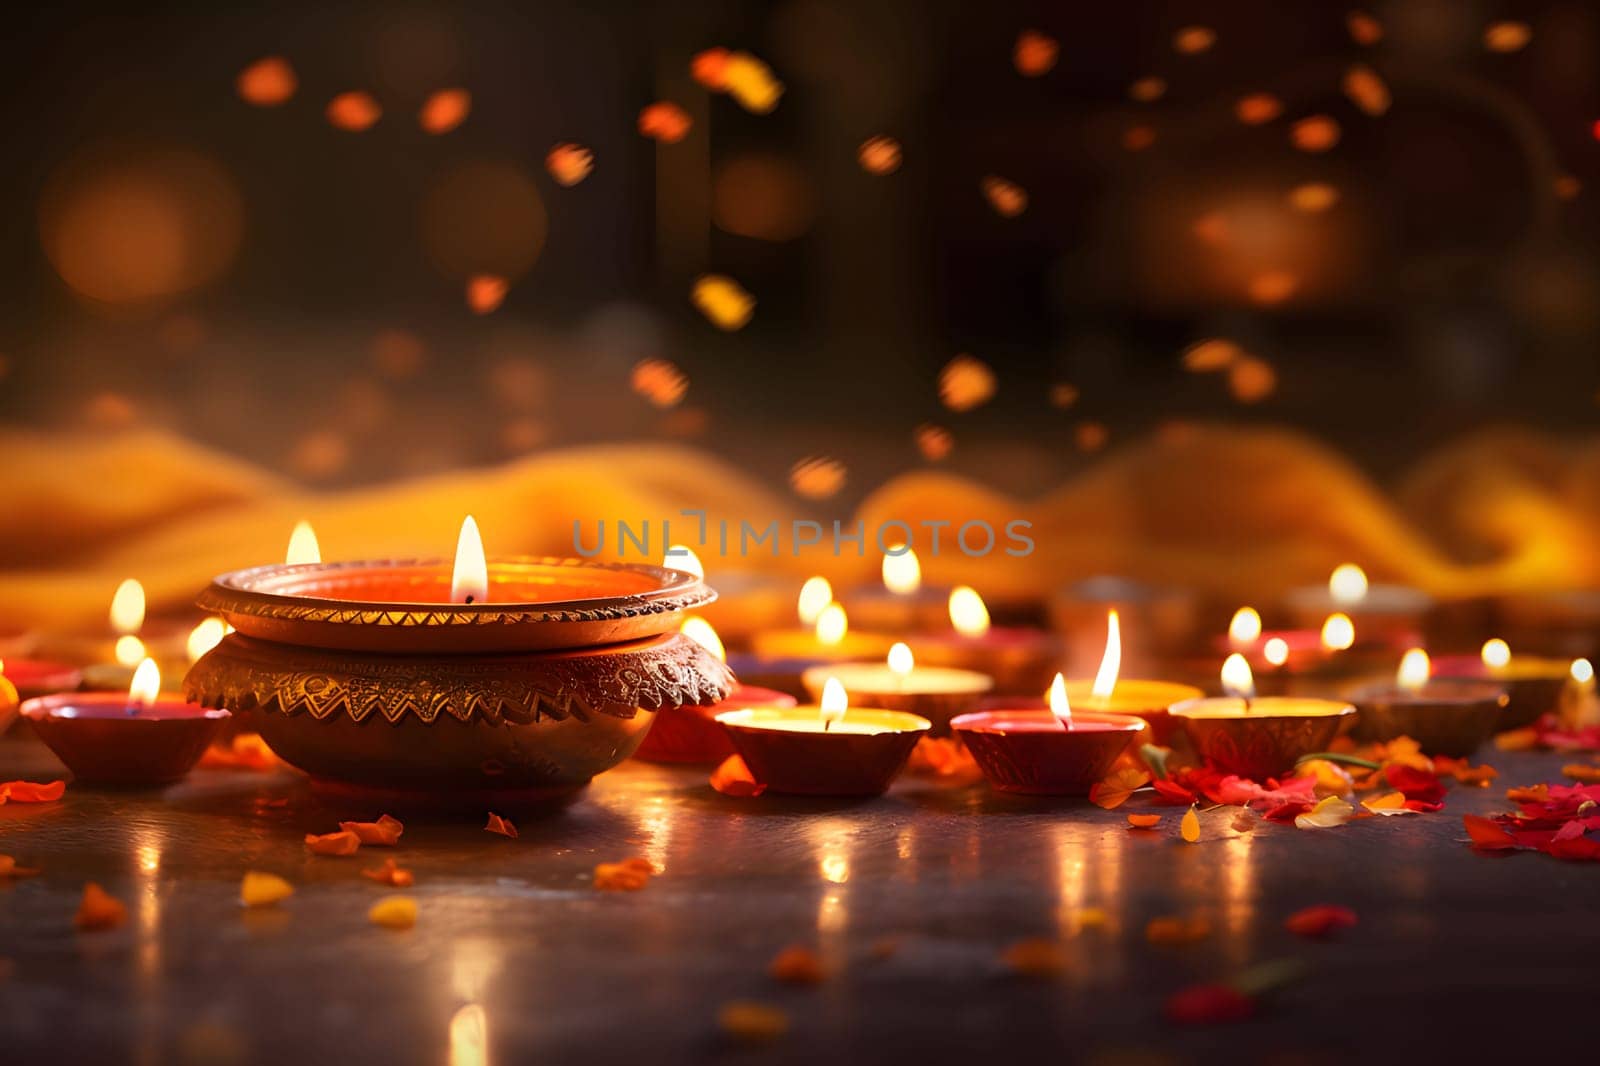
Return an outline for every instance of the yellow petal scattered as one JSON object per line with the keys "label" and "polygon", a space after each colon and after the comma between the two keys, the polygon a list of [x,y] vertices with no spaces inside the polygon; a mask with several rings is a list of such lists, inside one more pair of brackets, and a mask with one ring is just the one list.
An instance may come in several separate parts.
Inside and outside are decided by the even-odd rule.
{"label": "yellow petal scattered", "polygon": [[1200,825],[1196,809],[1192,805],[1182,818],[1180,825],[1180,832],[1183,840],[1189,843],[1197,843],[1200,838]]}
{"label": "yellow petal scattered", "polygon": [[1388,816],[1414,814],[1419,813],[1405,806],[1405,795],[1397,790],[1380,796],[1370,798],[1362,801],[1362,806],[1369,812],[1380,815]]}
{"label": "yellow petal scattered", "polygon": [[388,896],[380,900],[371,907],[368,913],[369,920],[374,924],[393,929],[408,929],[415,925],[418,913],[417,902],[410,896]]}
{"label": "yellow petal scattered", "polygon": [[246,907],[264,906],[274,904],[293,895],[294,887],[281,877],[271,874],[254,871],[248,871],[242,879],[240,896],[242,904]]}
{"label": "yellow petal scattered", "polygon": [[1329,796],[1320,801],[1311,811],[1296,816],[1295,823],[1298,828],[1305,829],[1330,828],[1345,825],[1354,815],[1356,810],[1353,806],[1337,796]]}

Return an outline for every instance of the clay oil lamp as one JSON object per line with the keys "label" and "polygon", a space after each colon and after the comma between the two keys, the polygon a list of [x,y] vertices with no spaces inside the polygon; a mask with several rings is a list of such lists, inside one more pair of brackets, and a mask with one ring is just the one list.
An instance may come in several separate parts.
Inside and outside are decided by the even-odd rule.
{"label": "clay oil lamp", "polygon": [[1507,699],[1505,688],[1499,682],[1432,678],[1430,661],[1424,650],[1414,647],[1403,656],[1394,682],[1363,685],[1347,693],[1360,712],[1352,733],[1362,741],[1388,741],[1404,735],[1414,739],[1425,754],[1467,758],[1502,725]]}
{"label": "clay oil lamp", "polygon": [[1220,677],[1227,696],[1186,700],[1171,707],[1171,716],[1180,723],[1196,751],[1207,761],[1222,770],[1261,782],[1288,774],[1303,756],[1325,750],[1355,707],[1345,702],[1297,697],[1256,697],[1250,663],[1236,652],[1225,660]]}
{"label": "clay oil lamp", "polygon": [[33,698],[23,703],[21,712],[41,738],[82,784],[127,787],[152,787],[174,783],[191,770],[229,716],[229,711],[202,707],[176,699],[160,699],[161,681],[158,665],[148,657],[136,668],[127,693],[67,693]]}
{"label": "clay oil lamp", "polygon": [[[635,754],[635,758],[649,762],[715,765],[735,753],[726,730],[716,722],[716,715],[729,710],[763,707],[794,707],[798,700],[786,693],[736,682],[726,699],[709,706],[666,706],[659,711]],[[681,625],[680,632],[701,644],[721,661],[726,661],[726,653],[716,629],[700,616],[688,616]]]}
{"label": "clay oil lamp", "polygon": [[752,708],[723,712],[717,717],[755,780],[771,793],[824,796],[870,796],[884,793],[903,767],[918,740],[930,730],[929,720],[907,712],[878,708],[850,708],[847,693],[835,679],[826,684],[819,704],[787,708]]}
{"label": "clay oil lamp", "polygon": [[993,687],[992,679],[985,674],[971,670],[917,664],[910,646],[897,642],[889,651],[884,662],[844,663],[812,667],[803,673],[802,682],[813,700],[820,700],[827,683],[831,678],[843,686],[851,703],[907,711],[927,719],[933,724],[933,733],[941,735],[948,733],[950,720],[977,707],[981,698]]}
{"label": "clay oil lamp", "polygon": [[1434,601],[1427,594],[1413,587],[1391,584],[1371,584],[1361,567],[1353,563],[1344,563],[1333,569],[1326,586],[1307,586],[1290,590],[1284,601],[1295,626],[1300,629],[1316,629],[1332,614],[1342,614],[1350,619],[1363,644],[1377,644],[1391,651],[1416,643]]}
{"label": "clay oil lamp", "polygon": [[1497,729],[1503,730],[1531,725],[1545,713],[1556,709],[1563,690],[1570,681],[1571,659],[1525,655],[1513,655],[1506,641],[1494,638],[1485,642],[1478,656],[1467,655],[1440,657],[1433,660],[1432,677],[1439,679],[1456,679],[1493,682],[1505,688],[1508,702]]}
{"label": "clay oil lamp", "polygon": [[1045,690],[1057,670],[1063,647],[1054,635],[1033,626],[991,626],[990,613],[981,595],[969,586],[958,586],[950,592],[946,605],[948,628],[920,635],[913,641],[919,661],[929,665],[979,671],[992,677],[997,693],[1035,695]]}
{"label": "clay oil lamp", "polygon": [[797,608],[802,627],[766,631],[755,634],[747,652],[730,656],[730,665],[738,676],[751,684],[803,695],[801,677],[806,669],[819,664],[881,659],[895,641],[886,636],[852,629],[844,605],[832,600],[832,587],[822,577],[813,577],[802,587]]}
{"label": "clay oil lamp", "polygon": [[1104,779],[1118,758],[1129,748],[1147,737],[1150,729],[1144,719],[1130,715],[1074,711],[1068,697],[1068,687],[1058,673],[1048,693],[1049,711],[1029,709],[995,709],[963,715],[951,721],[952,729],[964,743],[992,788],[998,791],[1035,795],[1087,795],[1093,784]]}
{"label": "clay oil lamp", "polygon": [[1074,711],[1101,714],[1131,714],[1145,719],[1152,729],[1146,739],[1157,744],[1169,745],[1177,732],[1177,726],[1169,719],[1168,709],[1172,704],[1202,696],[1202,690],[1191,685],[1165,681],[1120,679],[1123,643],[1119,611],[1114,610],[1107,612],[1104,652],[1094,680],[1069,680],[1065,682],[1065,692]]}
{"label": "clay oil lamp", "polygon": [[264,740],[281,759],[306,772],[318,793],[374,805],[449,807],[473,811],[535,808],[570,799],[595,775],[631,756],[661,707],[712,704],[726,697],[733,685],[726,666],[678,629],[685,614],[715,597],[702,580],[689,573],[648,565],[517,557],[488,559],[471,517],[462,526],[454,558],[271,565],[224,574],[202,593],[199,604],[235,628],[192,667],[183,687],[193,701],[249,711]]}
{"label": "clay oil lamp", "polygon": [[852,591],[844,599],[857,625],[867,632],[910,633],[936,630],[944,626],[946,590],[926,585],[923,580],[919,557],[909,545],[900,544],[884,554],[881,566],[881,584]]}

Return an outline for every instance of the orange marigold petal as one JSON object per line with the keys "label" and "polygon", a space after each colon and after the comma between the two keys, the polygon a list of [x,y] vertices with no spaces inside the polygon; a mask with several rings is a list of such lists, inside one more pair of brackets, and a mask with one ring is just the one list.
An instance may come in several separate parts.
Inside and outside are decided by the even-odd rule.
{"label": "orange marigold petal", "polygon": [[408,929],[415,925],[418,914],[418,907],[414,898],[403,896],[389,896],[380,900],[370,908],[368,914],[369,920],[374,924],[393,929]]}
{"label": "orange marigold petal", "polygon": [[1148,814],[1128,813],[1127,818],[1128,823],[1131,828],[1153,828],[1161,822],[1161,814]]}
{"label": "orange marigold petal", "polygon": [[91,882],[86,884],[75,920],[76,927],[82,930],[98,930],[114,928],[124,923],[127,916],[126,906],[120,901],[107,893],[98,884]]}
{"label": "orange marigold petal", "polygon": [[1145,934],[1147,941],[1154,945],[1184,945],[1206,939],[1211,933],[1211,923],[1204,917],[1195,915],[1187,916],[1173,915],[1153,918],[1146,925]]}
{"label": "orange marigold petal", "polygon": [[642,869],[638,864],[641,860],[629,860],[622,862],[596,864],[593,874],[593,886],[597,889],[605,891],[637,891],[643,889],[648,883],[653,869],[647,862]]}
{"label": "orange marigold petal", "polygon": [[1029,938],[1012,943],[1002,952],[1001,961],[1011,971],[1021,976],[1036,978],[1051,978],[1060,974],[1066,969],[1067,959],[1064,947],[1056,941],[1042,938]]}
{"label": "orange marigold petal", "polygon": [[519,835],[515,826],[510,820],[490,811],[487,816],[485,831],[515,839]]}
{"label": "orange marigold petal", "polygon": [[315,854],[333,856],[347,856],[355,854],[361,844],[360,838],[353,832],[341,830],[337,832],[319,835],[315,834],[306,834],[304,841],[309,850]]}
{"label": "orange marigold petal", "polygon": [[1335,905],[1323,904],[1302,909],[1289,916],[1285,922],[1285,928],[1297,935],[1309,938],[1322,938],[1339,929],[1356,925],[1358,920],[1355,912],[1349,908]]}
{"label": "orange marigold petal", "polygon": [[294,888],[288,881],[275,875],[256,871],[247,871],[242,879],[240,894],[241,903],[246,907],[272,905],[294,894]]}
{"label": "orange marigold petal", "polygon": [[13,802],[26,803],[36,803],[51,802],[61,799],[64,794],[66,783],[63,779],[45,783],[38,783],[19,780],[0,783],[0,795]]}
{"label": "orange marigold petal", "polygon": [[340,830],[355,834],[359,839],[361,844],[373,846],[392,846],[397,845],[404,830],[404,823],[384,813],[376,822],[340,822]]}
{"label": "orange marigold petal", "polygon": [[744,798],[758,796],[765,791],[765,786],[756,781],[742,758],[736,754],[728,757],[712,774],[710,780],[711,786],[721,794]]}
{"label": "orange marigold petal", "polygon": [[1199,820],[1195,807],[1191,806],[1182,819],[1180,825],[1180,833],[1183,840],[1189,843],[1195,843],[1199,841],[1201,833]]}
{"label": "orange marigold petal", "polygon": [[13,878],[24,878],[38,875],[41,871],[37,868],[19,866],[13,856],[0,854],[0,879]]}

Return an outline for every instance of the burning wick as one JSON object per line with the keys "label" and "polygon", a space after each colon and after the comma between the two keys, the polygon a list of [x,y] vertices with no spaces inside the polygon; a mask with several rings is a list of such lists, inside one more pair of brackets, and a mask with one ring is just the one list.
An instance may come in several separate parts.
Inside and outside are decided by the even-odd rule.
{"label": "burning wick", "polygon": [[1427,684],[1431,671],[1431,664],[1427,654],[1422,648],[1411,648],[1404,653],[1397,671],[1396,684],[1401,691],[1413,695],[1420,693]]}
{"label": "burning wick", "polygon": [[830,730],[831,726],[842,719],[848,707],[848,695],[842,683],[836,678],[829,676],[826,681],[820,703],[820,709],[824,733]]}
{"label": "burning wick", "polygon": [[1055,676],[1048,691],[1048,703],[1050,711],[1061,725],[1064,731],[1072,731],[1072,714],[1066,691],[1064,677],[1059,671]]}
{"label": "burning wick", "polygon": [[1243,654],[1232,653],[1226,659],[1221,669],[1221,681],[1223,689],[1227,694],[1243,701],[1245,714],[1250,713],[1252,701],[1256,695],[1252,669]]}
{"label": "burning wick", "polygon": [[315,564],[321,562],[320,546],[314,530],[308,520],[301,520],[294,526],[286,551],[286,563],[291,565],[298,564]]}
{"label": "burning wick", "polygon": [[487,599],[488,591],[487,566],[481,537],[474,518],[469,514],[463,521],[458,538],[451,587],[451,602],[470,605],[477,601]]}
{"label": "burning wick", "polygon": [[127,708],[129,715],[135,715],[149,708],[159,695],[161,686],[161,677],[159,668],[153,659],[146,657],[137,666],[130,684]]}
{"label": "burning wick", "polygon": [[896,691],[903,689],[907,679],[914,667],[914,656],[908,645],[903,642],[897,642],[892,646],[887,655],[887,667],[895,676]]}

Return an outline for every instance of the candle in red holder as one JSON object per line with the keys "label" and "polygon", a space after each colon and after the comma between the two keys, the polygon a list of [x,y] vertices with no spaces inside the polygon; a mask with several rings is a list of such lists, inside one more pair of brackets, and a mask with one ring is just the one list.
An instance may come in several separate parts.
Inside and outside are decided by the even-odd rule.
{"label": "candle in red holder", "polygon": [[912,649],[906,643],[897,643],[891,647],[885,662],[840,663],[813,667],[803,673],[802,680],[811,698],[820,700],[829,678],[836,679],[844,688],[851,702],[910,712],[931,720],[935,734],[946,734],[952,717],[977,708],[980,699],[994,687],[991,677],[977,671],[916,664]]}
{"label": "candle in red holder", "polygon": [[[736,683],[726,699],[708,706],[667,706],[659,711],[635,754],[636,758],[649,762],[691,764],[718,764],[735,753],[726,730],[716,722],[716,716],[724,711],[762,707],[794,707],[798,702],[793,696],[770,689]],[[690,616],[680,625],[680,632],[694,640],[725,662],[726,651],[714,627],[700,616]]]}
{"label": "candle in red holder", "polygon": [[1062,647],[1056,636],[1039,628],[1020,626],[992,627],[989,612],[980,594],[969,586],[958,586],[950,592],[946,606],[949,628],[920,635],[913,641],[918,660],[929,665],[979,671],[993,677],[995,690],[1001,693],[1035,695],[1044,691],[1059,668]]}
{"label": "candle in red holder", "polygon": [[1530,725],[1545,713],[1556,709],[1562,693],[1570,678],[1571,659],[1518,654],[1514,657],[1506,641],[1495,637],[1484,644],[1478,656],[1465,655],[1441,657],[1433,660],[1431,676],[1436,679],[1452,679],[1495,682],[1505,689],[1508,701],[1497,729],[1510,729]]}
{"label": "candle in red holder", "polygon": [[1360,713],[1353,731],[1358,740],[1385,742],[1404,735],[1416,741],[1424,753],[1467,758],[1501,726],[1508,698],[1502,684],[1492,681],[1433,679],[1427,652],[1415,647],[1404,654],[1394,682],[1360,686],[1348,694]]}
{"label": "candle in red holder", "polygon": [[210,709],[172,699],[157,699],[162,684],[156,663],[147,657],[137,668],[128,693],[68,693],[29,699],[20,710],[42,739],[82,783],[121,786],[152,786],[168,784],[183,778],[197,762],[229,715],[228,710]]}
{"label": "candle in red holder", "polygon": [[1028,709],[983,711],[959,716],[951,722],[954,733],[961,738],[991,786],[1000,791],[1036,795],[1086,795],[1094,783],[1103,780],[1121,754],[1148,734],[1148,724],[1137,716],[1100,713],[1078,713],[1072,710],[1063,678],[1058,673],[1049,691],[1049,712]]}
{"label": "candle in red holder", "polygon": [[833,796],[869,796],[883,793],[905,764],[917,741],[930,730],[929,720],[909,713],[880,708],[852,708],[842,685],[830,681],[819,704],[784,708],[754,708],[724,712],[717,717],[756,781],[772,793]]}
{"label": "candle in red holder", "polygon": [[1164,681],[1124,680],[1119,677],[1122,654],[1121,630],[1118,610],[1110,610],[1107,614],[1106,646],[1094,680],[1074,680],[1065,682],[1066,695],[1075,711],[1085,711],[1100,714],[1131,714],[1145,719],[1151,727],[1150,740],[1158,744],[1169,745],[1177,728],[1170,720],[1167,709],[1174,703],[1203,696],[1202,690],[1191,685]]}
{"label": "candle in red holder", "polygon": [[1238,652],[1229,656],[1222,667],[1222,683],[1227,697],[1191,699],[1171,706],[1171,715],[1182,726],[1197,752],[1208,762],[1225,771],[1260,781],[1289,774],[1302,756],[1327,749],[1346,717],[1355,713],[1355,708],[1344,702],[1296,697],[1255,697],[1254,682],[1248,662]]}

